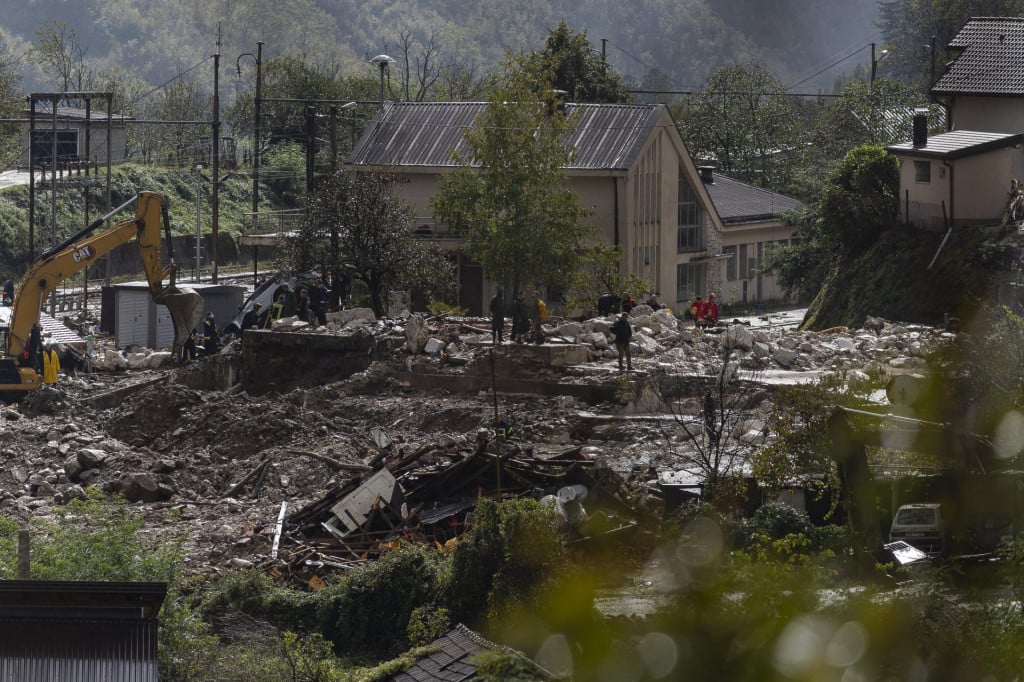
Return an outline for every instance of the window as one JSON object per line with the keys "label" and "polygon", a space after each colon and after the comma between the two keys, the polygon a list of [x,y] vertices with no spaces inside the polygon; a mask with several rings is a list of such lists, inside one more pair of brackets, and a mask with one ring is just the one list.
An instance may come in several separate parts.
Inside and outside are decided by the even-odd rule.
{"label": "window", "polygon": [[748,276],[748,258],[747,253],[749,245],[743,244],[739,246],[739,279],[746,279]]}
{"label": "window", "polygon": [[914,161],[915,175],[915,181],[919,183],[930,183],[931,175],[931,163],[927,161]]}
{"label": "window", "polygon": [[703,285],[701,279],[701,267],[699,264],[681,263],[677,265],[677,286],[676,303],[688,302],[703,290]]}
{"label": "window", "polygon": [[[78,159],[78,130],[57,130],[57,157],[59,161],[72,161]],[[41,164],[52,162],[52,130],[36,130],[33,135],[33,149],[36,162]]]}
{"label": "window", "polygon": [[696,195],[687,182],[682,169],[681,168],[679,174],[677,216],[677,252],[682,253],[702,250],[704,248],[703,241],[703,213]]}
{"label": "window", "polygon": [[728,257],[725,262],[726,266],[726,277],[727,281],[736,281],[737,275],[736,246],[723,247],[723,254],[727,255]]}

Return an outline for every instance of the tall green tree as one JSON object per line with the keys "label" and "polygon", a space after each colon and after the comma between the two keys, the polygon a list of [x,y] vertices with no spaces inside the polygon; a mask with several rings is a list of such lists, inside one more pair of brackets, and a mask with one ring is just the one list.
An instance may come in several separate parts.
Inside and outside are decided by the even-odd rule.
{"label": "tall green tree", "polygon": [[[19,71],[20,65],[20,60],[14,53],[5,34],[0,30],[0,118],[17,118],[24,102],[19,92],[21,79]],[[0,167],[7,167],[15,160],[20,149],[18,138],[18,124],[0,124]]]}
{"label": "tall green tree", "polygon": [[797,116],[784,87],[762,64],[747,63],[715,69],[701,90],[693,95],[676,113],[680,133],[695,159],[712,163],[723,173],[744,181],[762,186],[777,188],[783,185],[788,171],[785,161],[795,146],[798,138]]}
{"label": "tall green tree", "polygon": [[323,272],[347,271],[365,286],[369,293],[373,310],[379,316],[384,314],[392,292],[400,290],[420,291],[431,297],[449,295],[454,287],[454,274],[451,262],[435,250],[426,247],[416,240],[411,229],[413,215],[411,207],[399,199],[394,188],[395,177],[385,173],[342,169],[322,179],[310,200],[309,219],[287,249],[289,264],[297,270],[317,269]]}
{"label": "tall green tree", "polygon": [[460,168],[440,179],[438,192],[431,201],[434,212],[466,240],[468,255],[483,265],[491,280],[511,285],[514,292],[527,283],[561,286],[580,265],[583,246],[594,230],[584,222],[585,211],[578,196],[567,187],[566,168],[574,153],[564,140],[574,124],[553,97],[551,73],[537,74],[529,68],[527,57],[520,55],[507,59],[505,71],[495,82],[489,104],[465,137],[472,156],[460,159]]}
{"label": "tall green tree", "polygon": [[542,50],[532,53],[529,58],[528,67],[538,78],[549,72],[553,75],[553,86],[566,92],[569,101],[592,103],[624,103],[633,99],[624,81],[590,42],[585,31],[575,33],[563,19],[557,28],[551,31]]}

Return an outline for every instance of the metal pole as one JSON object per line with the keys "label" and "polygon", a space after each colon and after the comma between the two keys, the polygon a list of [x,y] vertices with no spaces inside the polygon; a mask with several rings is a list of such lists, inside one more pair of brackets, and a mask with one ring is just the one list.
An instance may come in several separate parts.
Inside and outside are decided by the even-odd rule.
{"label": "metal pole", "polygon": [[316,124],[316,106],[312,101],[306,104],[306,130],[307,134],[306,167],[306,187],[308,195],[312,195],[314,188],[314,167]]}
{"label": "metal pole", "polygon": [[871,47],[871,61],[870,82],[873,83],[876,77],[877,64],[875,56],[876,45],[873,41],[870,45]]}
{"label": "metal pole", "polygon": [[212,186],[211,199],[212,221],[211,254],[210,258],[211,266],[211,282],[215,284],[218,282],[218,263],[217,246],[219,230],[219,200],[220,160],[219,156],[220,132],[219,76],[219,68],[220,54],[216,53],[214,57],[213,123],[212,128]]}
{"label": "metal pole", "polygon": [[29,124],[30,132],[29,157],[29,221],[28,228],[29,250],[29,263],[33,263],[35,259],[34,252],[35,199],[35,167],[36,163],[35,154],[35,141],[36,101],[35,97],[30,97],[30,120]]}
{"label": "metal pole", "polygon": [[196,191],[196,236],[194,266],[194,281],[199,282],[201,269],[201,197],[202,181],[201,166],[196,166],[194,169],[197,184]]}
{"label": "metal pole", "polygon": [[[253,232],[259,232],[259,184],[261,131],[260,124],[263,89],[263,42],[261,41],[256,44],[256,99],[253,103],[253,115],[256,119],[253,123]],[[259,280],[259,245],[253,245],[253,288]]]}

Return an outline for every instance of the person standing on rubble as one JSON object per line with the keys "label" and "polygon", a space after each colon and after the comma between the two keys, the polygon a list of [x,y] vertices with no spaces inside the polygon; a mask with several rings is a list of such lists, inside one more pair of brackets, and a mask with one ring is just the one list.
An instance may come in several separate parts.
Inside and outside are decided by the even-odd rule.
{"label": "person standing on rubble", "polygon": [[503,288],[499,286],[490,301],[491,323],[492,339],[494,344],[499,344],[503,343],[504,318],[504,308],[505,304],[504,299]]}
{"label": "person standing on rubble", "polygon": [[322,278],[318,277],[316,280],[313,292],[313,307],[317,322],[321,326],[326,324],[326,315],[330,294],[330,290],[325,285]]}
{"label": "person standing on rubble", "polygon": [[216,326],[214,313],[211,310],[207,315],[203,323],[203,335],[205,355],[214,355],[218,353],[220,349],[219,342],[219,335]]}
{"label": "person standing on rubble", "polygon": [[529,323],[526,311],[525,292],[521,290],[515,297],[512,306],[511,314],[512,320],[511,341],[518,343],[523,341],[527,331]]}
{"label": "person standing on rubble", "polygon": [[719,309],[714,292],[708,294],[708,297],[705,303],[704,310],[704,320],[705,326],[711,327],[717,325],[719,316]]}
{"label": "person standing on rubble", "polygon": [[544,339],[542,325],[547,316],[546,304],[541,297],[540,292],[535,290],[532,295],[530,307],[530,322],[533,328],[533,340],[535,344],[539,345],[543,343]]}
{"label": "person standing on rubble", "polygon": [[697,329],[701,329],[704,325],[704,318],[705,304],[702,296],[697,295],[690,305],[689,310],[690,314],[694,321],[694,324]]}
{"label": "person standing on rubble", "polygon": [[311,313],[312,311],[312,303],[307,289],[305,288],[300,289],[298,299],[296,305],[296,313],[299,319],[310,324],[312,321]]}
{"label": "person standing on rubble", "polygon": [[259,320],[262,304],[257,300],[250,309],[243,317],[241,327],[243,331],[247,329],[256,328],[259,326]]}
{"label": "person standing on rubble", "polygon": [[631,311],[636,305],[635,301],[628,292],[623,292],[621,298],[620,307],[621,305],[621,312],[627,313]]}
{"label": "person standing on rubble", "polygon": [[614,336],[616,349],[618,353],[618,367],[620,372],[623,371],[623,360],[625,359],[626,367],[627,371],[632,371],[631,364],[631,340],[633,333],[632,327],[629,322],[629,312],[623,312],[620,317],[611,327],[611,331]]}
{"label": "person standing on rubble", "polygon": [[284,282],[281,286],[275,298],[272,320],[277,320],[286,317],[292,317],[295,313],[295,301],[294,294],[292,293],[288,284]]}
{"label": "person standing on rubble", "polygon": [[14,297],[14,282],[12,278],[7,278],[3,287],[3,304],[8,306],[13,305]]}

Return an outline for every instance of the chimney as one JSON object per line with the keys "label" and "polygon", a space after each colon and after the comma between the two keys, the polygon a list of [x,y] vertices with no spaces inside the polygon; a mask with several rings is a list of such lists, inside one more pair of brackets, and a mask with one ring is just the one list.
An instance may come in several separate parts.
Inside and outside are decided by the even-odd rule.
{"label": "chimney", "polygon": [[926,147],[928,138],[928,109],[922,108],[914,109],[913,122],[913,134],[912,143],[914,148]]}
{"label": "chimney", "polygon": [[705,184],[714,184],[713,176],[714,166],[707,165],[697,166],[702,182]]}

